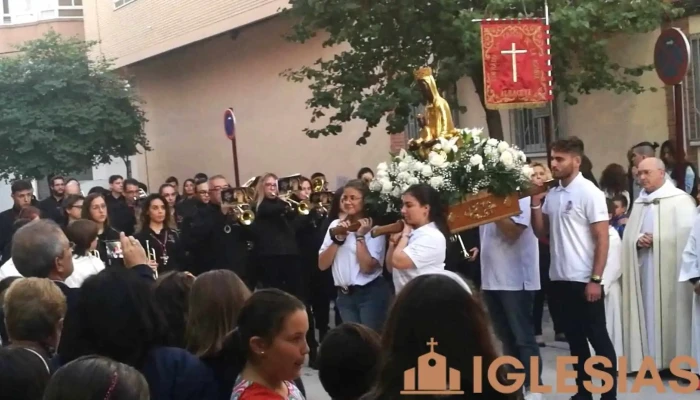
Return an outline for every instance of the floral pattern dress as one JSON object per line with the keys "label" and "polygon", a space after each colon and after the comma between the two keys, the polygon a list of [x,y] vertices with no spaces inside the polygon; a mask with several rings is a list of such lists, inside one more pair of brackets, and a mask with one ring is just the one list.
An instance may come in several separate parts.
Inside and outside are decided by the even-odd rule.
{"label": "floral pattern dress", "polygon": [[[268,388],[254,382],[245,380],[240,377],[236,381],[231,398],[231,400],[261,399],[280,400],[281,396]],[[305,400],[304,396],[294,383],[285,380],[288,390],[288,396],[285,400]]]}

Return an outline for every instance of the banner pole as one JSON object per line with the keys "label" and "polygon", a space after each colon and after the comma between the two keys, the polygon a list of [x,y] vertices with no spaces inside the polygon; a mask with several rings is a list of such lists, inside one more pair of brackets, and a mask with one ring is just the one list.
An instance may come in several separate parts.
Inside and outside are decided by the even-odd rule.
{"label": "banner pole", "polygon": [[[548,167],[551,169],[551,162],[550,149],[553,138],[555,134],[556,124],[554,110],[554,98],[553,96],[549,103],[549,129],[545,129],[545,137],[546,155]],[[544,1],[545,24],[547,28],[547,41],[549,56],[549,67],[550,90],[553,90],[553,83],[551,45],[551,37],[550,18],[548,4],[547,0]]]}

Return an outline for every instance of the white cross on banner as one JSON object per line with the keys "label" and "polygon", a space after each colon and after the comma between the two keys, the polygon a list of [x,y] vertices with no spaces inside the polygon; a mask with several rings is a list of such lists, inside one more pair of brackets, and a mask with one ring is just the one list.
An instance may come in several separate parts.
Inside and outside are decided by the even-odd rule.
{"label": "white cross on banner", "polygon": [[512,80],[514,83],[518,81],[517,66],[517,54],[523,54],[527,53],[527,50],[516,50],[516,43],[511,43],[511,50],[501,50],[501,54],[507,55],[511,55],[512,61]]}

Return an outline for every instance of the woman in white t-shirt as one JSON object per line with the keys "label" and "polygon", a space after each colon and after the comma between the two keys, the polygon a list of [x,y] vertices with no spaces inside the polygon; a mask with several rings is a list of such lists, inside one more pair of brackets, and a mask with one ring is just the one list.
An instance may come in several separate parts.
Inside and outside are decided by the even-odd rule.
{"label": "woman in white t-shirt", "polygon": [[103,270],[105,266],[102,260],[92,254],[97,247],[98,243],[98,226],[95,222],[85,219],[81,219],[71,222],[65,229],[66,236],[73,244],[73,273],[65,280],[65,284],[72,288],[79,288],[85,279],[92,275],[96,274]]}
{"label": "woman in white t-shirt", "polygon": [[[384,237],[373,238],[370,233],[372,222],[365,214],[364,199],[369,191],[368,187],[362,180],[351,180],[345,186],[340,200],[342,210],[347,214],[343,220],[338,219],[331,222],[319,252],[319,269],[324,270],[332,268],[333,281],[337,289],[336,303],[343,322],[359,323],[380,332],[385,320],[391,296],[389,284],[382,276],[382,261],[385,253],[386,241]],[[350,232],[345,235],[330,235],[331,230],[337,226],[347,227],[357,222],[360,226],[356,232]]]}
{"label": "woman in white t-shirt", "polygon": [[440,270],[445,270],[446,240],[449,235],[446,217],[446,211],[440,199],[439,193],[428,184],[419,184],[409,187],[402,196],[403,206],[401,212],[405,222],[403,232],[391,236],[386,257],[387,269],[392,273],[396,294],[414,277]]}

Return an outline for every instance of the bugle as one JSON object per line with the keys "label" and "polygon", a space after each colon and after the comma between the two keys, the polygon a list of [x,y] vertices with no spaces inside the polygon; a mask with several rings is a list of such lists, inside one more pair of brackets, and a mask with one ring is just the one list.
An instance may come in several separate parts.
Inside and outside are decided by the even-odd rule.
{"label": "bugle", "polygon": [[308,202],[304,200],[298,201],[291,199],[291,192],[286,193],[288,194],[278,196],[279,199],[287,203],[292,208],[296,207],[297,211],[300,215],[309,215],[311,207]]}
{"label": "bugle", "polygon": [[376,226],[372,228],[371,233],[371,238],[375,238],[379,236],[399,233],[403,231],[404,227],[404,220],[400,220],[391,224],[380,226]]}
{"label": "bugle", "polygon": [[249,209],[245,209],[244,206],[245,205],[237,204],[234,207],[234,211],[236,215],[238,222],[242,225],[248,226],[252,224],[255,219],[254,213]]}

